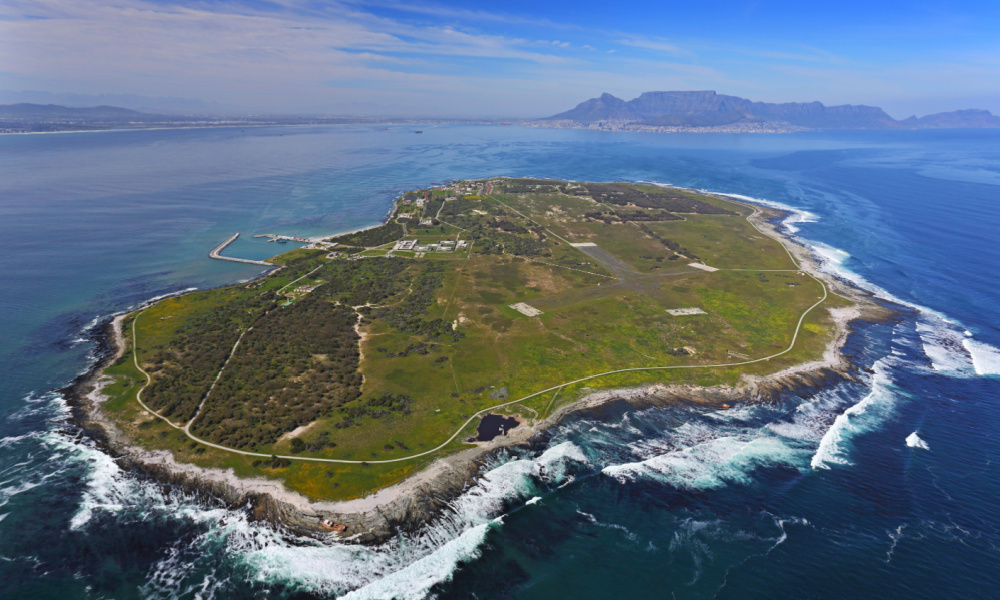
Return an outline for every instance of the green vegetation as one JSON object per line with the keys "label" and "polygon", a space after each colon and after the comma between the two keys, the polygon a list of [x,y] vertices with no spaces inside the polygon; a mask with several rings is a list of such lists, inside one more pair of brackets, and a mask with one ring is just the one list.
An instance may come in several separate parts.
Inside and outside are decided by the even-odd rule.
{"label": "green vegetation", "polygon": [[394,222],[390,222],[378,227],[371,228],[356,232],[328,238],[326,241],[342,244],[346,246],[369,247],[376,247],[399,239],[404,233],[402,225]]}
{"label": "green vegetation", "polygon": [[704,201],[691,192],[666,188],[658,188],[625,184],[612,183],[610,184],[586,184],[586,188],[595,202],[626,206],[635,206],[645,208],[656,208],[679,213],[714,214],[737,215],[734,211],[723,208],[715,204]]}
{"label": "green vegetation", "polygon": [[[272,477],[311,497],[332,499],[357,497],[398,481],[440,456],[462,448],[478,423],[472,415],[506,401],[513,404],[496,411],[535,421],[595,390],[667,381],[700,385],[735,384],[743,373],[765,373],[818,357],[832,334],[832,322],[822,308],[807,313],[793,349],[786,353],[803,313],[825,293],[819,282],[799,272],[782,246],[746,221],[753,209],[716,196],[628,184],[581,184],[543,180],[499,180],[407,194],[396,209],[413,213],[440,209],[442,225],[406,237],[424,244],[461,240],[469,246],[451,251],[395,251],[390,244],[403,237],[403,227],[394,223],[333,239],[367,251],[331,259],[323,251],[299,249],[275,258],[284,268],[251,283],[166,299],[129,318],[124,328],[152,382],[142,394],[150,407],[205,441],[262,455],[243,456],[201,444],[143,410],[134,399],[146,378],[134,367],[131,344],[123,359],[106,371],[113,379],[104,408],[130,436],[145,447],[170,450],[180,461],[235,470],[238,475]],[[707,314],[673,317],[667,309],[700,308]],[[430,452],[461,430],[460,435],[440,450],[402,462],[380,463]],[[737,363],[773,355],[771,360],[723,368],[698,366]],[[686,265],[695,258],[720,270],[709,273]],[[522,302],[542,312],[530,317],[510,307]],[[353,464],[309,462],[284,457],[357,461]],[[567,385],[592,375],[633,368],[650,370],[613,373]],[[842,305],[847,301],[830,295],[824,306]],[[463,195],[458,188],[480,190],[477,197]]]}

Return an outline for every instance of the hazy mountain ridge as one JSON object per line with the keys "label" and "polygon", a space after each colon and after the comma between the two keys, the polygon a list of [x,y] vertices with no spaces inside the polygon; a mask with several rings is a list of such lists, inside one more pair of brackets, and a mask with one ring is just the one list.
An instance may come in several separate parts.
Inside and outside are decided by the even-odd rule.
{"label": "hazy mountain ridge", "polygon": [[129,109],[111,106],[79,107],[69,107],[51,104],[45,105],[26,103],[17,103],[19,104],[0,105],[0,118],[17,119],[72,119],[95,120],[143,120],[155,116]]}
{"label": "hazy mountain ridge", "polygon": [[990,111],[981,109],[965,109],[928,115],[921,117],[912,116],[899,122],[905,127],[926,128],[1000,128],[1000,116],[993,115]]}
{"label": "hazy mountain ridge", "polygon": [[811,129],[881,129],[904,128],[987,128],[1000,127],[1000,118],[985,110],[971,109],[925,116],[921,118],[913,117],[900,121],[894,119],[878,107],[863,105],[849,105],[827,106],[819,102],[799,103],[777,103],[755,102],[740,97],[718,94],[713,91],[693,91],[689,92],[647,92],[632,100],[626,101],[607,93],[583,102],[573,109],[541,120],[548,121],[565,120],[586,123],[617,121],[653,126],[701,127],[760,122],[782,124]]}

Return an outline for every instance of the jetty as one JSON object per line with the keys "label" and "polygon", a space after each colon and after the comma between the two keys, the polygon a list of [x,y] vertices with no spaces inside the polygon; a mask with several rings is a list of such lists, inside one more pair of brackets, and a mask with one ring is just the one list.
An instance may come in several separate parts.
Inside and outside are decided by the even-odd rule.
{"label": "jetty", "polygon": [[224,249],[230,245],[239,237],[240,233],[237,232],[210,252],[209,257],[213,259],[264,266],[274,266],[272,263],[256,260],[238,258],[223,256],[220,254]]}
{"label": "jetty", "polygon": [[282,242],[293,241],[303,243],[316,243],[316,240],[302,237],[266,233],[252,236],[255,238],[268,238],[268,242]]}

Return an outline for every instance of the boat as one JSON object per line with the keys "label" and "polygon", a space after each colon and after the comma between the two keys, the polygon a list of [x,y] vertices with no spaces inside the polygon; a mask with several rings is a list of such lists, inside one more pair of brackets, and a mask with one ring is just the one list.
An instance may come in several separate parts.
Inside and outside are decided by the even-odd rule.
{"label": "boat", "polygon": [[423,130],[417,130],[413,132],[419,134],[424,132],[421,131]]}
{"label": "boat", "polygon": [[279,238],[275,241],[277,241],[277,243],[283,244],[287,243],[287,239],[283,238]]}
{"label": "boat", "polygon": [[345,532],[347,528],[346,524],[334,522],[332,519],[321,519],[321,525],[327,529],[337,532]]}

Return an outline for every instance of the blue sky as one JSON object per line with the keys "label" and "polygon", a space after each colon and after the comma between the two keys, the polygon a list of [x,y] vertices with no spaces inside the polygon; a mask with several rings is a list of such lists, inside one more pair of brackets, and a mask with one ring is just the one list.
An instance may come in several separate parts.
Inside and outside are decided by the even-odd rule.
{"label": "blue sky", "polygon": [[643,91],[709,89],[762,101],[812,101],[879,105],[896,117],[973,107],[1000,112],[1000,2],[786,1],[674,2],[508,1],[500,3],[398,1],[224,0],[3,0],[0,4],[0,90],[34,90],[58,93],[111,94],[196,98],[253,111],[344,114],[532,117],[553,114],[606,91],[629,100]]}

